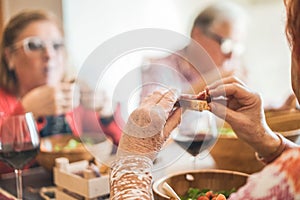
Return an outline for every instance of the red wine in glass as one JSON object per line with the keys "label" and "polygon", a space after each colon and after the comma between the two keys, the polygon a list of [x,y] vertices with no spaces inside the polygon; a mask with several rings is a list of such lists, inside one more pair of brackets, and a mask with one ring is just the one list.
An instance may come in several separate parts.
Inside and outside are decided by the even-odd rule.
{"label": "red wine in glass", "polygon": [[197,111],[193,111],[187,110],[183,114],[181,123],[178,128],[177,132],[172,133],[172,137],[175,142],[192,156],[194,163],[194,169],[196,169],[196,158],[199,157],[199,154],[213,146],[217,138],[218,131],[217,130],[217,126],[216,122],[215,117],[211,112],[207,111],[203,111],[201,112]]}
{"label": "red wine in glass", "polygon": [[214,143],[215,138],[211,135],[203,133],[197,133],[196,135],[192,134],[185,134],[185,136],[174,138],[174,141],[185,150],[193,156],[195,157],[199,155],[199,153],[208,148]]}
{"label": "red wine in glass", "polygon": [[14,149],[13,144],[6,144],[2,146],[2,150],[0,150],[0,160],[4,161],[5,162],[13,168],[16,169],[21,169],[34,158],[35,158],[39,151],[39,146],[32,146],[32,144],[30,143],[26,143],[25,142],[24,147],[22,150],[18,150]]}
{"label": "red wine in glass", "polygon": [[17,190],[17,199],[23,199],[22,184],[22,171],[23,167],[31,161],[37,154],[39,150],[40,141],[34,118],[32,113],[28,113],[20,115],[4,116],[2,115],[0,119],[0,160],[6,163],[15,169]]}

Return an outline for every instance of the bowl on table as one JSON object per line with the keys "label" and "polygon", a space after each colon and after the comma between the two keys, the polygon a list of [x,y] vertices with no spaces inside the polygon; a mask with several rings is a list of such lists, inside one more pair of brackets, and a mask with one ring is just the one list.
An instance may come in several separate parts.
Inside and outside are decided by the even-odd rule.
{"label": "bowl on table", "polygon": [[90,160],[94,157],[89,153],[81,142],[80,138],[76,137],[72,135],[58,135],[60,134],[42,138],[41,139],[40,151],[36,159],[39,164],[40,165],[46,169],[46,170],[51,171],[55,165],[55,159],[60,157],[64,157],[68,159],[70,163],[82,160]]}
{"label": "bowl on table", "polygon": [[265,114],[267,123],[273,131],[281,133],[284,136],[288,139],[294,142],[296,142],[298,139],[300,135],[300,110],[292,109],[291,110],[275,111],[277,110],[271,111],[267,111]]}
{"label": "bowl on table", "polygon": [[218,169],[232,170],[247,173],[253,173],[261,170],[265,165],[261,162],[257,160],[255,156],[255,152],[253,148],[233,135],[220,135],[217,141],[211,150],[210,153],[214,160]]}
{"label": "bowl on table", "polygon": [[[238,171],[248,173],[253,173],[261,170],[265,165],[256,159],[254,149],[244,142],[238,139],[233,132],[231,128],[228,124],[224,125],[225,134],[221,131],[220,135],[216,143],[211,150],[211,155],[215,161],[218,168],[222,169]],[[266,112],[266,120],[268,124],[272,130],[281,134],[288,139],[294,142],[299,138],[300,132],[300,111],[288,110],[290,111],[272,111]]]}
{"label": "bowl on table", "polygon": [[224,170],[208,169],[210,170],[187,171],[174,174],[161,178],[154,182],[153,187],[153,191],[155,199],[159,200],[163,200],[170,199],[167,193],[163,188],[164,182],[168,183],[175,192],[180,196],[185,195],[189,189],[189,188],[208,189],[215,191],[227,190],[228,191],[232,190],[233,188],[237,190],[240,187],[246,183],[248,175],[244,173]]}

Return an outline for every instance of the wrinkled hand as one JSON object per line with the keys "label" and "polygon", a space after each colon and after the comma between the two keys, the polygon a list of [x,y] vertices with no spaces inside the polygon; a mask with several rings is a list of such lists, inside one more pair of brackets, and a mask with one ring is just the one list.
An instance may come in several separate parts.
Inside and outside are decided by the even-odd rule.
{"label": "wrinkled hand", "polygon": [[211,96],[214,97],[222,96],[228,98],[226,106],[216,102],[212,101],[211,106],[212,112],[224,119],[229,123],[238,137],[246,142],[254,148],[256,152],[258,152],[260,156],[265,157],[272,157],[274,154],[282,144],[287,145],[294,148],[295,144],[287,140],[287,139],[282,143],[278,136],[270,129],[266,122],[264,112],[262,101],[260,95],[250,90],[238,79],[233,77],[229,77],[215,83],[208,87]]}
{"label": "wrinkled hand", "polygon": [[26,112],[32,112],[35,118],[40,117],[54,115],[58,115],[63,114],[72,110],[77,104],[76,96],[74,92],[74,84],[68,83],[61,83],[58,87],[54,87],[46,85],[35,88],[26,94],[21,100],[21,102]]}
{"label": "wrinkled hand", "polygon": [[130,155],[134,155],[136,154],[146,156],[153,160],[156,156],[156,155],[160,150],[166,140],[169,136],[171,131],[180,123],[181,113],[181,109],[173,110],[174,105],[179,95],[175,90],[170,90],[166,92],[161,92],[157,91],[150,95],[145,98],[142,102],[139,108],[132,112],[125,127],[119,144],[118,153],[119,156]]}
{"label": "wrinkled hand", "polygon": [[262,102],[260,95],[248,89],[241,81],[234,77],[229,77],[222,80],[216,82],[208,86],[209,92],[212,97],[217,97],[222,96],[227,98],[226,105],[212,101],[211,106],[212,112],[221,118],[226,120],[230,124],[232,128],[239,137],[243,140],[249,143],[254,143],[258,142],[262,139],[262,135],[265,134],[266,130],[269,131],[269,128],[266,124]]}

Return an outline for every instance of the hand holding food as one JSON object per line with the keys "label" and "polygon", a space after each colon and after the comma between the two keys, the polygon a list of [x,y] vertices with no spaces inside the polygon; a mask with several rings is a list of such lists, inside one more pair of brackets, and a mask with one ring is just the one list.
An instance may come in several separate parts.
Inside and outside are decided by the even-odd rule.
{"label": "hand holding food", "polygon": [[[132,112],[124,129],[118,148],[118,158],[112,163],[110,177],[110,186],[111,188],[110,199],[134,199],[138,196],[141,199],[153,199],[151,186],[152,178],[151,172],[154,159],[172,130],[179,124],[181,115],[181,109],[174,108],[174,105],[178,97],[177,91],[172,90],[165,92],[155,92],[144,99],[143,100],[139,108]],[[140,188],[137,190],[132,188]]]}
{"label": "hand holding food", "polygon": [[26,111],[30,111],[34,114],[35,118],[52,115],[60,115],[72,110],[74,105],[76,107],[76,102],[74,96],[74,85],[71,83],[62,83],[56,87],[45,85],[35,88],[30,91],[23,97],[22,96],[21,102],[25,110]]}
{"label": "hand holding food", "polygon": [[57,114],[56,110],[55,99],[55,89],[52,87],[45,85],[46,86],[41,86],[33,89],[26,94],[21,100],[23,106],[26,112],[27,111],[31,111],[35,117],[36,118],[48,115],[52,115]]}
{"label": "hand holding food", "polygon": [[215,97],[219,97],[221,96],[227,98],[226,106],[213,101],[211,104],[212,112],[218,116],[225,119],[232,127],[235,132],[240,133],[240,136],[246,140],[254,139],[257,137],[253,137],[254,132],[253,129],[257,131],[265,131],[263,126],[265,123],[264,118],[264,114],[262,106],[262,101],[259,94],[253,92],[246,88],[244,84],[234,77],[230,77],[216,82],[209,86],[210,94]]}
{"label": "hand holding food", "polygon": [[132,155],[136,154],[141,155],[154,159],[156,155],[159,151],[172,130],[178,125],[180,121],[181,111],[180,109],[173,110],[174,105],[178,97],[178,93],[174,90],[170,90],[166,92],[155,92],[151,95],[145,98],[142,102],[139,108],[132,112],[129,118],[123,133],[119,146],[118,153],[120,156],[125,155]]}
{"label": "hand holding food", "polygon": [[260,95],[256,93],[249,90],[241,81],[234,77],[230,77],[216,82],[208,87],[210,94],[214,97],[223,97],[227,99],[227,105],[223,105],[219,103],[212,101],[211,106],[212,112],[218,116],[224,119],[230,124],[232,128],[239,138],[243,140],[249,144],[262,156],[267,156],[271,154],[277,150],[280,145],[280,138],[278,138],[276,134],[271,131],[267,124],[265,120],[264,112],[262,102]]}

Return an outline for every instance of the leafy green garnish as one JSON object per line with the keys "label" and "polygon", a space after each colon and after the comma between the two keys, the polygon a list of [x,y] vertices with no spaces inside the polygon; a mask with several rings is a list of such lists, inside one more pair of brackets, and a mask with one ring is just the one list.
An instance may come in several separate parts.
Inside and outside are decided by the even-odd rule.
{"label": "leafy green garnish", "polygon": [[[181,196],[181,200],[197,200],[197,198],[201,196],[205,196],[208,191],[212,191],[209,189],[203,189],[201,190],[197,188],[189,188],[188,192],[182,197]],[[230,190],[221,190],[213,193],[216,194],[222,194],[227,198],[229,197],[231,193],[235,192],[236,190],[237,189],[233,188]]]}
{"label": "leafy green garnish", "polygon": [[62,145],[55,144],[54,149],[55,152],[57,152],[65,150],[70,150],[75,149],[79,146],[80,142],[74,139],[70,139],[66,145],[64,146],[60,146]]}
{"label": "leafy green garnish", "polygon": [[201,190],[197,188],[189,188],[188,192],[187,193],[184,197],[180,198],[183,200],[192,200],[196,199],[200,196],[202,196],[206,194],[206,192],[211,191],[208,189],[203,189]]}

